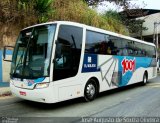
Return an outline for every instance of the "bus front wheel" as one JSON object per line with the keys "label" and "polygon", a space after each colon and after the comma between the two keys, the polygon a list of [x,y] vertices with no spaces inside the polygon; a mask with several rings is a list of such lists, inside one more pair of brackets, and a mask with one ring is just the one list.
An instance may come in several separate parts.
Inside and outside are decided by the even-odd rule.
{"label": "bus front wheel", "polygon": [[94,79],[90,79],[87,83],[84,90],[84,95],[85,101],[88,101],[86,102],[94,100],[96,98],[98,91],[96,81]]}

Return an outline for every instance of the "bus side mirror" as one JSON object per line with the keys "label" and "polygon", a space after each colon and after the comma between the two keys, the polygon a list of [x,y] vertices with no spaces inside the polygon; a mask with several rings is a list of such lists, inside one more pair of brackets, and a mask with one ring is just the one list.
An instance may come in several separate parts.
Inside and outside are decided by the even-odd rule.
{"label": "bus side mirror", "polygon": [[12,55],[11,51],[12,53],[14,48],[13,46],[4,46],[3,53],[3,61],[12,62],[11,57],[10,58],[6,58],[6,56],[7,54]]}

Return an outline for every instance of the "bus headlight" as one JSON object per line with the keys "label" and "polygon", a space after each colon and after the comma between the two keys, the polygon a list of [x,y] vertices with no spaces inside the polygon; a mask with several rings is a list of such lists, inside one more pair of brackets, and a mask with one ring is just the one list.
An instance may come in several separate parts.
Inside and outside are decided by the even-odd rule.
{"label": "bus headlight", "polygon": [[37,83],[35,87],[36,89],[47,88],[49,85],[49,83],[39,83],[38,84]]}

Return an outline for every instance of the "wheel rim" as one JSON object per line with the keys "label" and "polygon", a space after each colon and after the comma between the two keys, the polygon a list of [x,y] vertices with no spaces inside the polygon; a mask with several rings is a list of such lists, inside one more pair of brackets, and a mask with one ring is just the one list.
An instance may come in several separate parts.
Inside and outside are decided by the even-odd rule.
{"label": "wheel rim", "polygon": [[96,91],[95,86],[91,83],[89,84],[88,84],[86,89],[86,93],[89,98],[93,98],[94,94],[95,96]]}

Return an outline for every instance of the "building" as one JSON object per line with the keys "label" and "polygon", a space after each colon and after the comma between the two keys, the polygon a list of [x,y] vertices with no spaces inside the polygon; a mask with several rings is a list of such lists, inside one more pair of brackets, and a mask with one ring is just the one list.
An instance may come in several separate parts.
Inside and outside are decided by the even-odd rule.
{"label": "building", "polygon": [[[144,20],[143,24],[142,22],[142,27],[146,27],[146,30],[141,30],[140,32],[142,33],[137,33],[131,34],[131,36],[136,38],[144,40],[148,42],[152,42],[156,44],[155,39],[154,41],[154,37],[159,40],[160,38],[160,10],[146,9],[129,9],[131,10],[127,10],[119,13],[124,15],[129,19]],[[158,36],[158,38],[155,37]],[[138,29],[137,32],[139,31]]]}

